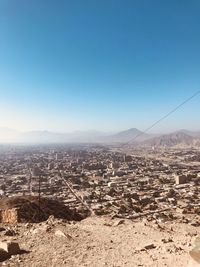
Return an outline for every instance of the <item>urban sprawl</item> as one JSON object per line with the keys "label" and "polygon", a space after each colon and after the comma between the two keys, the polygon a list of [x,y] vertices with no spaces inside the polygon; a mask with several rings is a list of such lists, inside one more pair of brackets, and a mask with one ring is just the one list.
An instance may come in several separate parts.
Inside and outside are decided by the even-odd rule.
{"label": "urban sprawl", "polygon": [[151,220],[176,220],[194,225],[200,223],[197,219],[200,214],[200,205],[198,200],[200,195],[197,185],[200,183],[200,150],[192,148],[183,149],[145,148],[129,148],[128,150],[122,147],[91,145],[63,145],[23,146],[10,146],[2,145],[0,155],[0,193],[2,198],[4,197],[33,195],[56,199],[61,201],[66,205],[79,211],[84,210],[89,210],[97,215],[110,215],[114,217],[132,219],[146,216]]}

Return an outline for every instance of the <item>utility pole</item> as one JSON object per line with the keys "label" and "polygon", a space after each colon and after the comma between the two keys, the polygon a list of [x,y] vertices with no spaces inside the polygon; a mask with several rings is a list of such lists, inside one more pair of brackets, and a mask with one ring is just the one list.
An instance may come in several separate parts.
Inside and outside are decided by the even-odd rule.
{"label": "utility pole", "polygon": [[32,175],[30,167],[28,167],[29,172],[28,185],[28,189],[30,196],[32,192],[31,187],[32,179]]}
{"label": "utility pole", "polygon": [[3,193],[5,197],[6,195],[6,178],[4,177],[3,181],[4,181],[3,185],[3,189],[4,193]]}
{"label": "utility pole", "polygon": [[31,158],[30,158],[27,164],[28,174],[29,178],[28,176],[28,190],[30,196],[32,193],[32,174],[31,169],[32,163]]}
{"label": "utility pole", "polygon": [[40,209],[41,205],[41,175],[39,175],[38,191],[38,199],[39,213],[39,220],[41,216],[40,210],[41,212],[41,207]]}

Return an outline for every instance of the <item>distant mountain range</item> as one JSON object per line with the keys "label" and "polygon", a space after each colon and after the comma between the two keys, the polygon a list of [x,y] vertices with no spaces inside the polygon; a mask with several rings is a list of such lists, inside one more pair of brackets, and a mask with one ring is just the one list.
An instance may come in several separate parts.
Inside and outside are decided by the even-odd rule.
{"label": "distant mountain range", "polygon": [[9,143],[59,143],[127,143],[131,144],[135,143],[144,146],[165,146],[170,147],[180,145],[184,145],[188,146],[195,145],[200,146],[200,132],[194,132],[186,130],[181,130],[177,132],[162,135],[160,134],[148,134],[141,131],[135,128],[133,128],[113,134],[95,131],[77,131],[69,133],[59,133],[47,131],[37,131],[21,132],[14,130],[6,128],[0,128],[0,143],[6,142]]}
{"label": "distant mountain range", "polygon": [[147,134],[135,128],[132,128],[127,130],[119,132],[113,135],[107,136],[107,141],[116,142],[122,142],[120,143],[129,142],[135,142],[133,141],[139,142],[144,141],[151,138],[155,136],[156,135]]}
{"label": "distant mountain range", "polygon": [[155,147],[169,147],[186,146],[200,146],[200,133],[195,133],[187,131],[179,131],[170,134],[164,135],[159,136],[145,141],[141,144],[143,145]]}

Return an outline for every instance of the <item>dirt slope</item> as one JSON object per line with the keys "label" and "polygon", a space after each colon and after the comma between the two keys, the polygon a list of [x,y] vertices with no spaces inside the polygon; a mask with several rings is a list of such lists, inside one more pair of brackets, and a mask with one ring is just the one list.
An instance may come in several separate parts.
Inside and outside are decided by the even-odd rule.
{"label": "dirt slope", "polygon": [[20,243],[21,248],[30,252],[14,256],[10,259],[0,264],[0,266],[16,266],[25,267],[29,266],[40,267],[51,267],[49,266],[60,267],[64,266],[73,267],[82,266],[101,267],[105,266],[114,267],[153,266],[187,267],[189,259],[188,251],[191,249],[191,243],[199,231],[199,227],[195,227],[187,224],[165,223],[161,223],[157,224],[145,221],[135,222],[126,220],[124,221],[102,217],[91,217],[79,222],[70,224],[61,220],[54,219],[50,219],[46,222],[38,224],[19,224],[11,229],[15,231],[14,236],[6,236],[4,231],[0,232],[0,240],[14,240]]}

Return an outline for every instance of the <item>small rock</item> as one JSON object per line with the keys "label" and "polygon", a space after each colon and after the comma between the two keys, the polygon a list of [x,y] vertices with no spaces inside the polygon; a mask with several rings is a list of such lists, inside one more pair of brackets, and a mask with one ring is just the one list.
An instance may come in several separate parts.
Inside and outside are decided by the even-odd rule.
{"label": "small rock", "polygon": [[4,250],[0,248],[0,262],[1,262],[8,259],[9,257],[10,259],[10,255]]}
{"label": "small rock", "polygon": [[144,248],[147,250],[156,248],[156,246],[152,243],[153,244],[146,245]]}
{"label": "small rock", "polygon": [[125,220],[121,219],[123,220],[119,220],[113,223],[113,226],[117,226],[123,224],[124,224]]}
{"label": "small rock", "polygon": [[31,224],[30,223],[26,223],[25,226],[26,228],[30,228],[31,226]]}
{"label": "small rock", "polygon": [[163,244],[164,243],[168,243],[173,242],[173,239],[169,238],[167,239],[162,239]]}
{"label": "small rock", "polygon": [[200,226],[200,222],[198,221],[192,221],[190,224],[195,227],[196,227]]}
{"label": "small rock", "polygon": [[54,215],[50,215],[48,219],[46,221],[47,224],[49,224],[53,225],[55,223],[55,219]]}
{"label": "small rock", "polygon": [[190,257],[191,255],[191,260],[189,266],[191,267],[200,266],[200,237],[197,237],[195,240],[194,244],[194,248],[189,252]]}
{"label": "small rock", "polygon": [[39,229],[37,228],[35,229],[34,229],[31,231],[33,235],[34,234],[38,234],[39,233]]}
{"label": "small rock", "polygon": [[41,232],[49,232],[51,229],[52,228],[48,225],[43,225],[39,226],[39,227],[32,230],[30,231],[34,234],[37,234]]}
{"label": "small rock", "polygon": [[0,249],[2,249],[8,253],[10,255],[14,255],[19,254],[21,250],[20,249],[19,244],[16,242],[0,242]]}
{"label": "small rock", "polygon": [[15,231],[11,229],[7,229],[4,234],[7,236],[15,236],[16,234],[16,232]]}
{"label": "small rock", "polygon": [[56,236],[59,236],[64,237],[69,239],[73,239],[72,238],[69,234],[66,234],[60,230],[56,230],[55,233]]}
{"label": "small rock", "polygon": [[103,225],[111,227],[113,225],[111,223],[105,222]]}

